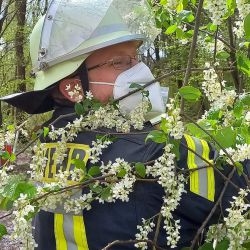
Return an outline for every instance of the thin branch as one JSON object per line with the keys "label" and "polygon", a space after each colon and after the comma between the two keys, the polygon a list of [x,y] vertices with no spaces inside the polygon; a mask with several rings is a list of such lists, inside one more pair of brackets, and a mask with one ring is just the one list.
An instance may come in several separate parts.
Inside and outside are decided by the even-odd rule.
{"label": "thin branch", "polygon": [[116,245],[124,245],[131,244],[142,243],[144,242],[151,245],[151,246],[155,247],[156,250],[168,250],[165,248],[159,247],[159,246],[155,244],[152,240],[116,240],[112,242],[108,244],[108,245],[101,249],[102,250],[107,250]]}
{"label": "thin branch", "polygon": [[196,14],[195,20],[195,24],[193,38],[189,54],[187,66],[183,83],[183,85],[184,87],[187,83],[190,75],[191,69],[193,62],[193,60],[195,52],[197,41],[199,31],[201,16],[202,9],[204,0],[199,0],[198,7]]}
{"label": "thin branch", "polygon": [[[240,93],[244,90],[243,89],[242,83],[239,76],[239,72],[237,68],[237,62],[236,55],[236,51],[231,51],[230,56],[231,60],[231,64],[232,63],[234,67],[235,65],[235,69],[232,73],[232,75],[234,82],[234,84],[238,92],[239,93]],[[231,17],[228,17],[227,21],[228,27],[229,39],[231,47],[235,47],[234,42],[234,37],[232,21]]]}
{"label": "thin branch", "polygon": [[221,201],[223,197],[228,186],[229,182],[233,176],[236,170],[237,169],[233,168],[230,173],[228,177],[228,181],[226,181],[218,199],[212,209],[209,214],[203,222],[201,226],[198,230],[193,240],[190,248],[193,249],[195,249],[196,243],[198,240],[200,235],[204,229],[215,212]]}
{"label": "thin branch", "polygon": [[[153,242],[154,242],[155,246],[157,244],[158,234],[159,236],[160,227],[162,219],[162,215],[163,214],[159,213],[157,222],[156,229]],[[153,247],[153,250],[156,250],[156,247]]]}

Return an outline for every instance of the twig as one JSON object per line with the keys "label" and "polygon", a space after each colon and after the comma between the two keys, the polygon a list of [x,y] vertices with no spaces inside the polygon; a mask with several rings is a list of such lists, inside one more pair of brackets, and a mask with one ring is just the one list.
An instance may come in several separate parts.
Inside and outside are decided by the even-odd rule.
{"label": "twig", "polygon": [[[212,209],[209,214],[203,222],[201,226],[198,230],[193,240],[190,248],[193,249],[195,249],[196,242],[198,241],[199,237],[203,230],[204,229],[211,218],[212,216],[215,212],[223,197],[229,183],[229,182],[230,181],[226,181],[218,199]],[[228,177],[228,180],[231,180],[234,174],[236,169],[234,168],[233,168],[230,173]]]}
{"label": "twig", "polygon": [[122,245],[131,244],[142,243],[144,242],[151,245],[152,246],[154,246],[156,250],[166,250],[168,249],[164,248],[158,246],[151,240],[116,240],[112,242],[108,244],[108,245],[101,249],[102,250],[107,250],[114,246],[115,245]]}
{"label": "twig", "polygon": [[[158,218],[157,222],[156,229],[153,242],[155,243],[153,244],[157,244],[158,234],[159,236],[160,227],[162,219],[162,215],[160,212]],[[154,245],[153,250],[156,250],[155,246]]]}
{"label": "twig", "polygon": [[185,74],[185,76],[183,82],[183,86],[185,86],[187,84],[190,74],[193,61],[195,51],[197,42],[197,39],[199,31],[201,15],[203,4],[204,0],[199,0],[198,7],[196,14],[195,20],[195,24],[193,38],[190,50],[188,59],[187,68]]}
{"label": "twig", "polygon": [[[232,73],[232,75],[236,89],[237,89],[238,93],[241,93],[243,91],[243,87],[239,76],[239,72],[237,68],[237,62],[236,55],[236,51],[231,51],[230,56],[231,60],[231,64],[232,62],[234,67],[235,65],[235,69]],[[232,25],[232,20],[229,16],[227,20],[228,28],[229,39],[231,47],[235,47],[234,42],[234,37]]]}

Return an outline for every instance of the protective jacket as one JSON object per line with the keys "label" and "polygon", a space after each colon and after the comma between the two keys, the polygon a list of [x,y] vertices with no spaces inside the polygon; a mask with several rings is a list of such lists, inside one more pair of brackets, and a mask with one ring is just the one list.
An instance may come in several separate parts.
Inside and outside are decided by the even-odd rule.
{"label": "protective jacket", "polygon": [[[36,217],[34,221],[35,230],[34,233],[39,250],[99,250],[105,247],[107,244],[116,240],[127,240],[134,239],[137,232],[137,225],[142,223],[142,218],[146,219],[150,218],[159,212],[163,201],[164,191],[158,183],[147,182],[135,182],[134,190],[129,197],[129,202],[116,201],[115,203],[107,203],[101,204],[95,201],[92,205],[92,208],[88,211],[83,210],[81,215],[65,214],[57,211],[49,212],[41,210]],[[180,249],[185,246],[190,246],[191,242],[202,223],[210,212],[224,185],[224,181],[220,175],[210,167],[193,172],[189,177],[189,181],[186,185],[187,193],[183,194],[179,205],[173,214],[175,219],[180,219],[181,229],[180,228],[181,238],[176,249]],[[104,150],[100,160],[106,163],[109,161],[114,161],[117,157],[123,158],[128,162],[146,162],[157,159],[163,152],[163,145],[149,141],[145,144],[145,138],[147,134],[140,133],[138,134],[124,134],[119,135],[117,140]],[[201,167],[207,165],[194,154],[186,149],[191,148],[208,160],[212,162],[215,156],[215,152],[207,142],[186,135],[182,140],[180,148],[180,159],[178,162],[178,166],[183,169],[187,169]],[[65,168],[71,169],[75,166],[69,163],[71,159],[79,158],[87,161],[86,156],[86,151],[95,139],[98,133],[92,132],[83,132],[78,134],[74,142],[68,144],[68,158],[64,161]],[[47,141],[48,145],[48,163],[44,175],[44,181],[53,181],[54,175],[58,169],[53,162],[54,144]],[[237,190],[229,184],[222,201],[222,210],[228,207],[232,196],[237,194]],[[55,111],[52,119],[49,123],[61,115],[74,112],[73,108],[58,107]],[[164,248],[169,249],[166,245],[166,235],[162,227],[158,237],[158,245]],[[64,127],[68,122],[72,122],[76,117],[73,116],[61,119],[55,124],[55,127]],[[111,250],[125,250],[136,249],[133,244],[114,245]],[[244,179],[235,174],[232,181],[241,188],[246,186]],[[208,224],[217,223],[220,213],[218,210]],[[247,161],[244,167],[245,173],[249,175],[249,164]],[[150,124],[146,124],[144,131],[149,131],[154,129]],[[231,167],[225,167],[224,174],[227,176],[231,170]],[[87,167],[91,166],[88,162]],[[154,235],[149,236],[153,239]]]}

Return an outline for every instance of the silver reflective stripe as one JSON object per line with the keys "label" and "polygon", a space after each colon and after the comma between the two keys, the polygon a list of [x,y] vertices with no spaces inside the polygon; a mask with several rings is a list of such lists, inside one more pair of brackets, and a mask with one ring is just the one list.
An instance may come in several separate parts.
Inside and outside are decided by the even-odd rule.
{"label": "silver reflective stripe", "polygon": [[[47,14],[46,12],[45,20],[43,24],[43,28],[42,30],[40,42],[40,47],[39,45],[40,50],[43,48],[47,50],[49,47],[50,39],[53,25],[53,21],[52,21],[55,16],[57,10],[59,6],[59,1],[51,1],[50,5],[49,6]],[[52,17],[52,19],[49,18]],[[46,58],[46,53],[45,56]]]}
{"label": "silver reflective stripe", "polygon": [[71,215],[65,214],[64,216],[64,220],[63,225],[65,237],[67,244],[67,250],[78,250],[77,243],[76,245],[74,234],[74,225],[73,216]]}
{"label": "silver reflective stripe", "polygon": [[[199,180],[199,195],[200,195],[205,198],[208,198],[208,182],[207,169],[205,168],[198,170]],[[200,140],[194,137],[191,138],[194,140],[194,141],[196,149],[196,153],[200,155],[201,157],[203,154],[203,147]],[[201,159],[201,158],[196,155],[195,156],[195,163],[197,166],[197,168],[208,166],[208,164]]]}

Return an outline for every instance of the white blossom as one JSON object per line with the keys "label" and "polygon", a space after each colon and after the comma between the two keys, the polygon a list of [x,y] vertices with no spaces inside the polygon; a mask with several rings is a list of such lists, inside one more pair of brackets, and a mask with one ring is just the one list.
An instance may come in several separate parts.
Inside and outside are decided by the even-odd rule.
{"label": "white blossom", "polygon": [[97,139],[96,141],[92,141],[92,146],[88,151],[90,155],[89,156],[90,162],[94,164],[95,163],[97,163],[100,159],[100,155],[102,155],[102,150],[108,147],[108,146],[113,142],[109,140],[105,140]]}
{"label": "white blossom", "polygon": [[223,0],[207,0],[204,5],[204,9],[205,9],[209,12],[210,16],[211,19],[214,25],[220,25],[222,22],[223,18],[227,12],[227,1]]}
{"label": "white blossom", "polygon": [[244,213],[245,211],[249,211],[250,205],[250,204],[246,204],[244,198],[246,198],[250,191],[249,189],[243,190],[245,189],[240,189],[239,194],[239,196],[235,197],[233,197],[234,201],[230,202],[231,203],[231,207],[227,209],[228,212],[228,216],[224,218],[224,221],[226,225],[227,229],[227,239],[228,237],[230,243],[228,248],[229,250],[240,249],[243,242],[245,240],[249,239],[250,222],[244,217]]}
{"label": "white blossom", "polygon": [[143,217],[142,219],[142,225],[138,225],[137,228],[140,231],[135,235],[136,239],[136,240],[141,241],[145,240],[145,242],[139,242],[135,244],[136,249],[137,248],[141,248],[139,249],[144,250],[148,249],[146,240],[148,239],[148,234],[153,231],[154,227],[155,227],[155,223],[154,222],[150,220],[145,220]]}
{"label": "white blossom", "polygon": [[[236,145],[236,148],[232,148],[230,147],[225,149],[228,154],[230,155],[234,162],[242,162],[246,159],[250,159],[250,144],[245,144],[239,145],[240,144]],[[223,156],[225,154],[223,150],[220,150],[219,154]],[[227,159],[227,161],[229,164],[233,164],[232,163],[230,159]]]}

